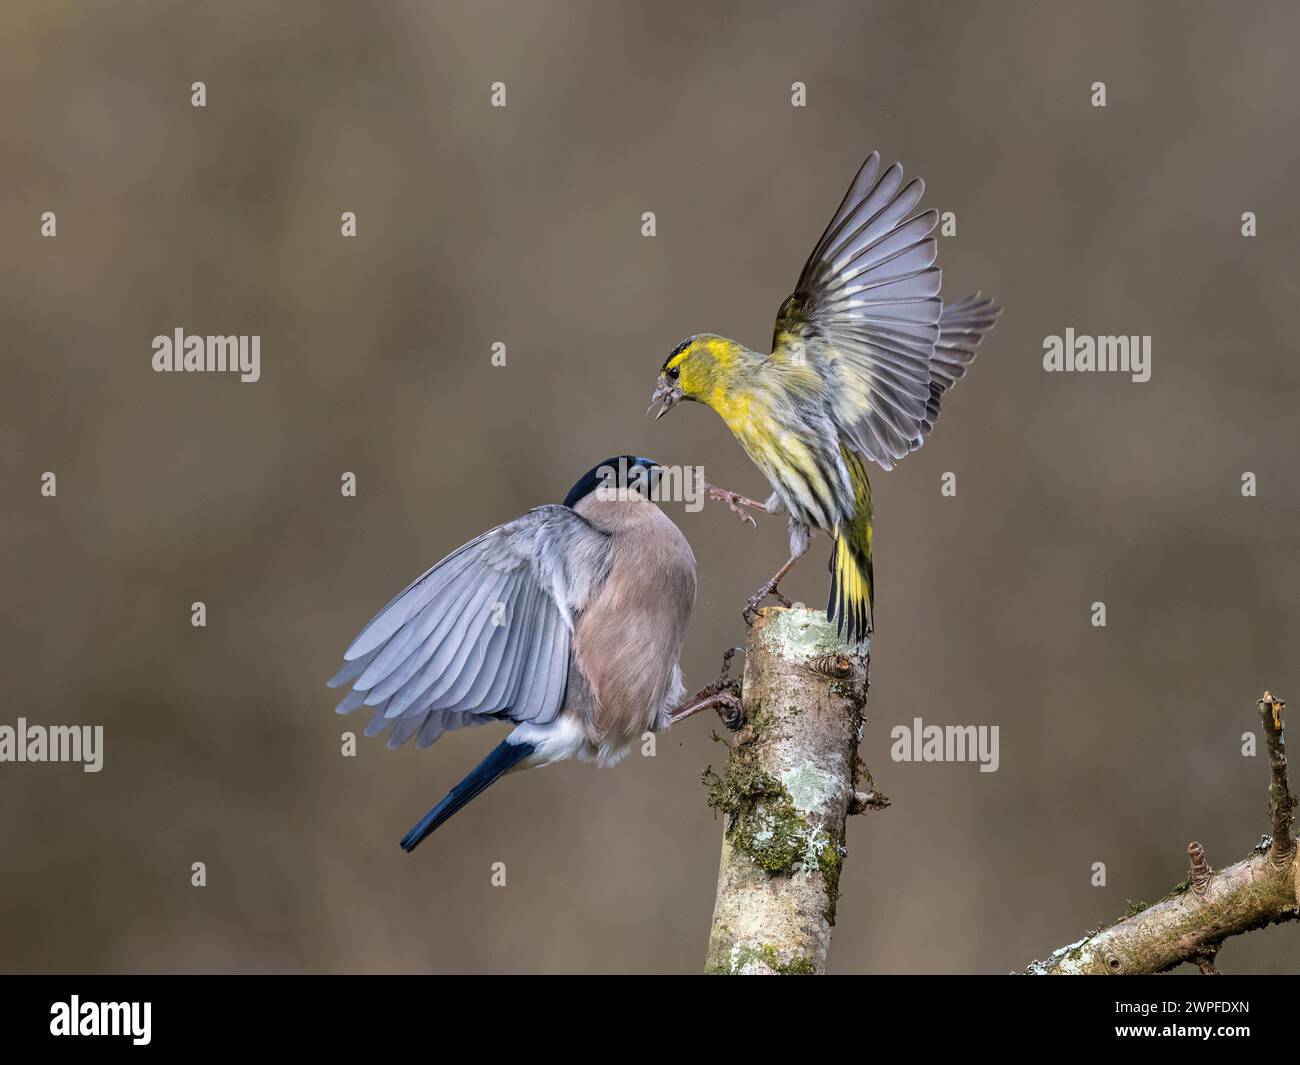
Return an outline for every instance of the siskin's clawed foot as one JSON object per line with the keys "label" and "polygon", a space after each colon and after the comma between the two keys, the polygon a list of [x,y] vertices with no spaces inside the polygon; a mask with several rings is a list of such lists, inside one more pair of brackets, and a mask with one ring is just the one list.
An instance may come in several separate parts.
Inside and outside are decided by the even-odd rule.
{"label": "siskin's clawed foot", "polygon": [[752,626],[763,600],[770,597],[775,599],[781,605],[788,608],[792,605],[791,601],[779,591],[776,582],[771,582],[758,591],[748,600],[742,616],[747,625]]}
{"label": "siskin's clawed foot", "polygon": [[747,523],[756,528],[757,524],[753,516],[743,509],[738,494],[734,493],[719,493],[709,496],[713,499],[726,502],[730,510],[740,518],[743,523]]}
{"label": "siskin's clawed foot", "polygon": [[726,503],[731,511],[740,517],[742,521],[756,528],[757,524],[752,515],[743,508],[747,507],[757,510],[764,510],[763,505],[738,493],[724,490],[705,481],[704,486],[705,497],[709,499]]}

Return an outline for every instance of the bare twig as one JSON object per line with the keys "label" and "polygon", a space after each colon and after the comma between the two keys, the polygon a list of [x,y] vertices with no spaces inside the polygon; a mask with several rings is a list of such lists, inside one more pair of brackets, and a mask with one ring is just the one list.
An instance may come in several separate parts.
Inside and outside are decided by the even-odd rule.
{"label": "bare twig", "polygon": [[1294,831],[1294,800],[1289,789],[1287,760],[1285,754],[1282,715],[1286,703],[1266,691],[1258,704],[1261,721],[1265,733],[1270,769],[1269,806],[1272,825],[1272,840],[1270,854],[1276,868],[1285,868],[1295,859],[1297,846]]}
{"label": "bare twig", "polygon": [[1187,847],[1190,863],[1188,882],[1191,891],[1201,898],[1205,897],[1214,871],[1209,864],[1205,857],[1202,845],[1198,842],[1192,842]]}
{"label": "bare twig", "polygon": [[1294,801],[1289,788],[1283,738],[1283,702],[1266,692],[1258,704],[1269,753],[1269,805],[1273,834],[1263,839],[1250,857],[1217,872],[1210,865],[1199,842],[1187,845],[1190,864],[1188,880],[1160,901],[1059,950],[1026,970],[1032,974],[1129,974],[1162,972],[1184,962],[1194,962],[1204,974],[1218,974],[1214,963],[1221,943],[1228,937],[1300,916],[1300,867],[1293,828]]}

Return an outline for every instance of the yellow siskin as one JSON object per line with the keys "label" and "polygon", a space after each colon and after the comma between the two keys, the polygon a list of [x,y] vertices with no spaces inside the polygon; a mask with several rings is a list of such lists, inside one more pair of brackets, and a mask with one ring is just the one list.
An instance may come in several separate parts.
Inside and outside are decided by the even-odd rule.
{"label": "yellow siskin", "polygon": [[682,399],[703,402],[718,412],[774,489],[765,504],[707,484],[707,492],[752,522],[742,507],[789,515],[791,558],[750,598],[745,613],[748,621],[768,595],[789,606],[777,585],[808,548],[811,528],[822,529],[834,538],[827,614],[852,643],[865,639],[873,629],[872,515],[868,460],[888,470],[899,458],[920,447],[937,420],[942,396],[963,375],[1001,309],[976,295],[946,306],[939,297],[941,272],[935,264],[937,211],[913,214],[925,188],[919,177],[905,184],[898,163],[880,173],[880,155],[874,151],[862,166],[777,316],[771,354],[762,354],[716,334],[696,334],[677,346],[665,361],[650,405],[658,418]]}

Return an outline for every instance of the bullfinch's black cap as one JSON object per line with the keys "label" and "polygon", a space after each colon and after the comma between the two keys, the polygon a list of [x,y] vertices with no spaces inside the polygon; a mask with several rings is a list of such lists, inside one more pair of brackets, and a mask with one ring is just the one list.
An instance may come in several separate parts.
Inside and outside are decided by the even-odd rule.
{"label": "bullfinch's black cap", "polygon": [[598,488],[617,489],[633,488],[643,490],[647,496],[653,487],[652,471],[659,469],[659,464],[649,458],[627,455],[610,457],[591,469],[576,482],[564,500],[564,505],[571,508]]}

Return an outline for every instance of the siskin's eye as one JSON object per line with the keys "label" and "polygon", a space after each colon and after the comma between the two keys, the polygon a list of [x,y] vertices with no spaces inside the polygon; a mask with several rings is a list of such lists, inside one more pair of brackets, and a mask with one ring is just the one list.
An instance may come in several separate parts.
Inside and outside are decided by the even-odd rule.
{"label": "siskin's eye", "polygon": [[668,377],[673,380],[677,380],[679,378],[680,370],[678,367],[673,367],[666,371]]}

